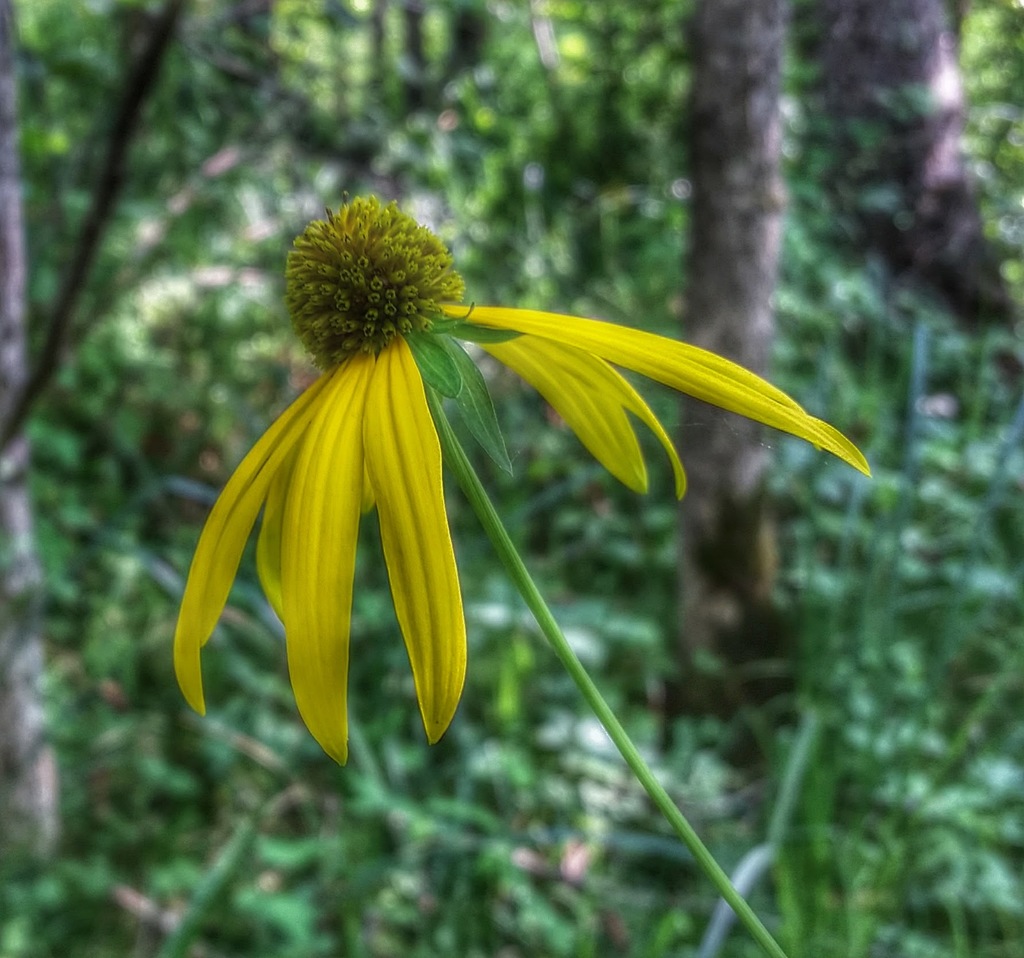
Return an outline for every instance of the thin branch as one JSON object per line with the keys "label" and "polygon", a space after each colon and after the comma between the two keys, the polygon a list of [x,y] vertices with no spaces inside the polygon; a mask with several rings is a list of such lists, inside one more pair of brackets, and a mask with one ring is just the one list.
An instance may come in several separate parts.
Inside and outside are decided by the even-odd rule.
{"label": "thin branch", "polygon": [[111,897],[117,905],[141,921],[165,935],[172,933],[180,924],[181,915],[173,911],[164,909],[156,902],[139,891],[125,884],[115,884],[111,890]]}
{"label": "thin branch", "polygon": [[74,254],[66,270],[51,313],[43,346],[35,368],[13,406],[5,422],[0,425],[0,450],[19,432],[32,407],[59,369],[67,347],[74,314],[124,183],[127,153],[137,129],[144,105],[154,86],[165,53],[169,46],[186,0],[168,0],[153,26],[125,81],[123,96],[117,108],[109,138],[107,152],[89,209],[83,222]]}

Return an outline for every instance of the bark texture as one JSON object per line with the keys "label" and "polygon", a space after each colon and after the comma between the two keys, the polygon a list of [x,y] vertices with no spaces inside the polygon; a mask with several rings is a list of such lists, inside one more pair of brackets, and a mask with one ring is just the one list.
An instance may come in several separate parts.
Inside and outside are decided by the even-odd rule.
{"label": "bark texture", "polygon": [[[30,449],[24,435],[18,432],[0,452],[0,860],[18,851],[41,855],[53,848],[58,832],[56,761],[45,741],[41,686],[43,659],[41,620],[42,577],[35,544],[27,479]],[[0,426],[8,419],[27,379],[25,323],[25,289],[27,270],[23,225],[18,140],[13,13],[10,0],[0,0]]]}
{"label": "bark texture", "polygon": [[823,0],[819,10],[824,97],[829,120],[827,127],[839,139],[833,146],[839,159],[832,182],[842,205],[862,228],[865,242],[882,253],[896,276],[936,292],[965,322],[1011,317],[1012,307],[995,251],[987,240],[961,143],[965,116],[965,101],[960,77],[956,34],[948,19],[944,0]]}
{"label": "bark texture", "polygon": [[[700,0],[692,24],[693,81],[690,108],[690,134],[693,216],[688,263],[689,284],[684,322],[686,339],[763,374],[767,371],[774,330],[772,297],[776,282],[785,194],[779,170],[780,134],[779,96],[785,21],[784,0]],[[746,673],[749,663],[777,657],[781,634],[771,601],[775,565],[772,527],[764,507],[763,478],[767,456],[760,426],[688,401],[684,410],[681,444],[689,473],[689,490],[682,506],[681,568],[682,622],[678,645],[679,675],[666,700],[669,713],[730,713],[745,702],[765,697]]]}

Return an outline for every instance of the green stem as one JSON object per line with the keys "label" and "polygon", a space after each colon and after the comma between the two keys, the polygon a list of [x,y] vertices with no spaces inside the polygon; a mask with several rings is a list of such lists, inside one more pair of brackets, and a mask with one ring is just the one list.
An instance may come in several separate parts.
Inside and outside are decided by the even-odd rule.
{"label": "green stem", "polygon": [[787,958],[783,951],[745,900],[735,889],[725,873],[654,775],[610,707],[596,687],[566,639],[528,572],[477,475],[447,420],[440,402],[429,388],[428,397],[439,435],[446,463],[451,467],[505,567],[551,646],[633,773],[689,851],[701,869],[765,953],[773,958]]}

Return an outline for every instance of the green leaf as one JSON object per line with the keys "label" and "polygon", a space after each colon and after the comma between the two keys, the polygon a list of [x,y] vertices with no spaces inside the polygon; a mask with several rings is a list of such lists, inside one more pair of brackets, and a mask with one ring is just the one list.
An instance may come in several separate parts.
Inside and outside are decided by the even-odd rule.
{"label": "green leaf", "polygon": [[490,458],[507,474],[512,475],[513,471],[485,380],[474,362],[456,341],[445,336],[439,338],[458,370],[462,384],[462,390],[454,397],[468,429]]}
{"label": "green leaf", "polygon": [[443,395],[450,398],[457,398],[463,390],[464,384],[459,365],[446,345],[450,341],[445,337],[422,333],[410,333],[405,336],[418,367],[425,381]]}

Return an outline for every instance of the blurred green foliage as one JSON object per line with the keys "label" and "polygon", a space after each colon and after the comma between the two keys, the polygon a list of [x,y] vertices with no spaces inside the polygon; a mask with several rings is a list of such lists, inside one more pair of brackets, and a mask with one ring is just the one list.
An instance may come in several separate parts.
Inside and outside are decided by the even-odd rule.
{"label": "blurred green foliage", "polygon": [[[265,6],[194,0],[144,119],[123,198],[78,317],[75,353],[31,421],[38,534],[47,572],[47,707],[62,774],[63,843],[55,862],[0,864],[0,958],[143,956],[677,956],[694,954],[714,902],[709,889],[631,781],[504,582],[472,515],[456,495],[450,504],[470,622],[471,672],[456,724],[436,748],[425,746],[372,522],[364,523],[354,614],[351,764],[336,769],[300,726],[286,680],[281,629],[261,596],[250,556],[204,663],[209,715],[188,713],[174,682],[169,651],[183,575],[210,501],[249,445],[311,374],[291,339],[281,299],[284,252],[305,221],[347,191],[392,194],[449,240],[474,300],[572,310],[675,333],[688,194],[682,121],[687,81],[683,0],[641,5],[553,1],[534,10],[550,20],[559,61],[544,63],[528,4],[463,0],[430,6],[425,17],[428,105],[406,110],[401,9],[388,7],[382,62],[373,49],[371,3],[282,0]],[[799,639],[795,697],[733,719],[680,721],[665,749],[655,691],[672,666],[676,512],[661,451],[650,445],[653,489],[645,500],[615,486],[533,394],[485,363],[516,472],[512,480],[483,458],[478,464],[580,654],[726,868],[763,840],[799,714],[816,714],[821,730],[769,883],[753,899],[793,956],[1024,956],[1024,731],[1019,708],[1024,661],[1024,423],[1019,335],[1004,329],[966,336],[934,305],[894,288],[881,266],[846,245],[821,183],[809,64],[796,61],[787,77],[787,172],[791,198],[780,292],[776,380],[863,445],[876,474],[870,483],[801,444],[769,436],[784,566],[779,598]],[[31,259],[30,311],[36,344],[97,171],[112,104],[149,7],[136,0],[20,3],[23,156]],[[965,26],[963,64],[972,108],[969,141],[993,238],[1010,248],[1006,272],[1019,295],[1024,175],[1022,10],[1008,0],[976,0]],[[730,743],[752,730],[763,755],[750,769],[729,764]],[[677,424],[674,400],[652,389],[656,409]],[[721,953],[752,956],[754,946],[736,934]]]}

